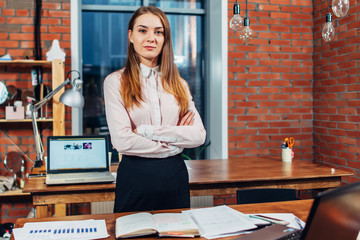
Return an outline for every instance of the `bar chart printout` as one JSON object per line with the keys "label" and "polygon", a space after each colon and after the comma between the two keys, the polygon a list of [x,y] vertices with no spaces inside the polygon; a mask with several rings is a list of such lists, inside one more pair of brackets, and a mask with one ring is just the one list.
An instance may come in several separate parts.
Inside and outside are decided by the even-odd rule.
{"label": "bar chart printout", "polygon": [[32,239],[45,240],[52,239],[56,240],[65,239],[96,239],[105,238],[109,236],[106,226],[105,220],[97,220],[89,219],[91,220],[75,221],[63,221],[43,222],[25,223],[23,228],[17,228],[13,229],[15,240],[22,239]]}

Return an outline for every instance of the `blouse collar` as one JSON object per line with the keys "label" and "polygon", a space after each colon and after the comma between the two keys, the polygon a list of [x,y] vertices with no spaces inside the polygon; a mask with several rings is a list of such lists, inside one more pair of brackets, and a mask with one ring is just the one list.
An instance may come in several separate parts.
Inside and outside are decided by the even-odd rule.
{"label": "blouse collar", "polygon": [[154,67],[156,68],[151,68],[145,65],[140,63],[141,74],[145,77],[150,77],[151,73],[154,72],[158,74],[159,75],[161,75],[160,68],[159,66]]}

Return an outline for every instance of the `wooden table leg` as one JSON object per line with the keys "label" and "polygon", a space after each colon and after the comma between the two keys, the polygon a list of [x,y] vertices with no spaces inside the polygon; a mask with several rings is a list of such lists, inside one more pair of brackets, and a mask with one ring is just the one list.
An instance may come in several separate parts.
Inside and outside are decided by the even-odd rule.
{"label": "wooden table leg", "polygon": [[36,206],[36,218],[48,217],[48,206],[46,205],[39,205],[41,206]]}
{"label": "wooden table leg", "polygon": [[66,216],[66,204],[55,204],[55,217]]}

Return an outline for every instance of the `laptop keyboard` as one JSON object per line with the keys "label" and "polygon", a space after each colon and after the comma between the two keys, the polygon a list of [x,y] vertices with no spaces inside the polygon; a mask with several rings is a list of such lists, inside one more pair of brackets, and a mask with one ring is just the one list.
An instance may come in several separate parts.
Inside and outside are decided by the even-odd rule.
{"label": "laptop keyboard", "polygon": [[96,177],[93,173],[80,173],[73,174],[75,173],[69,174],[54,174],[50,176],[49,175],[50,179],[75,179],[82,178],[80,179],[89,178],[100,178],[107,177],[111,175],[112,174],[108,172],[105,172],[101,173],[96,173]]}
{"label": "laptop keyboard", "polygon": [[280,240],[299,240],[301,236],[302,232],[301,230],[297,230],[283,238],[279,239]]}

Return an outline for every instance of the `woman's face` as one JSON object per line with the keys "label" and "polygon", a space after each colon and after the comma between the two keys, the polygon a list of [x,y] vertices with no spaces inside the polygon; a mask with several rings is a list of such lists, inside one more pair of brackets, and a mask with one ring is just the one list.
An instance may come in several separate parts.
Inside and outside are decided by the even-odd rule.
{"label": "woman's face", "polygon": [[133,43],[134,48],[136,53],[137,53],[141,63],[149,67],[156,67],[159,54],[161,53],[164,41],[164,28],[161,21],[159,17],[151,13],[147,13],[140,16],[136,19],[134,24],[133,29],[128,32],[130,42]]}

